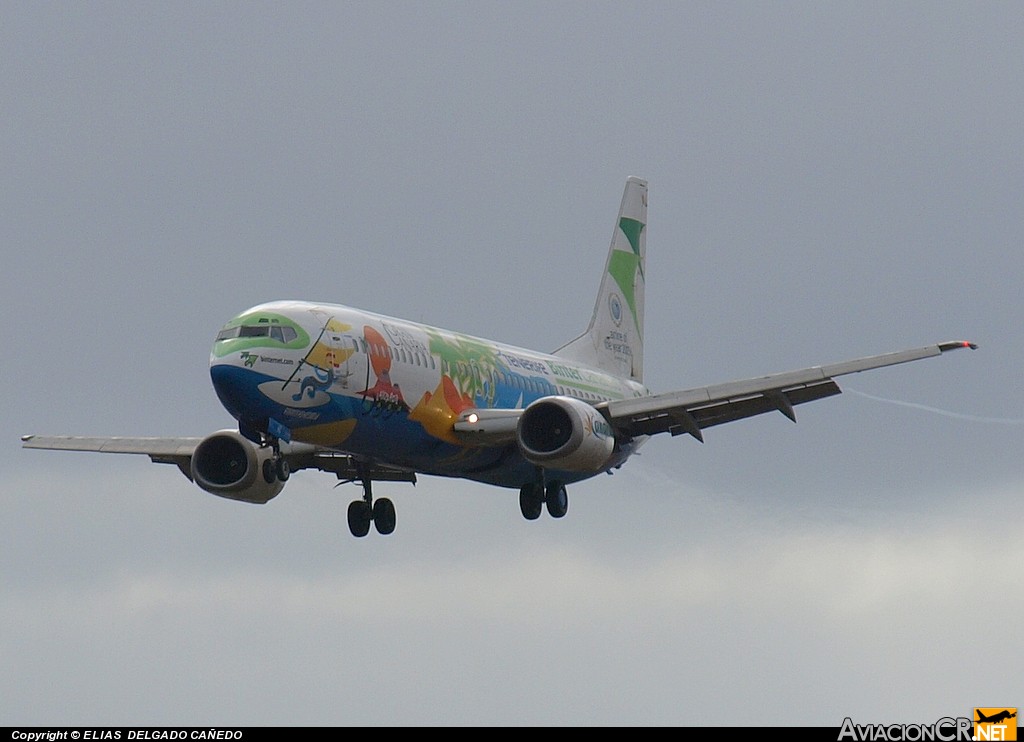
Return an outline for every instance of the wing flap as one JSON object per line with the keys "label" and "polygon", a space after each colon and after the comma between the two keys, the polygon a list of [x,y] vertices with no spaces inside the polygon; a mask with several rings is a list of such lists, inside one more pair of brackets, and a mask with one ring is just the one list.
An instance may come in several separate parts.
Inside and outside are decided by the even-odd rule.
{"label": "wing flap", "polygon": [[628,429],[630,436],[649,435],[666,432],[676,435],[687,433],[699,438],[695,432],[706,428],[773,411],[781,411],[789,416],[793,406],[841,393],[837,384],[832,380],[798,387],[771,394],[766,393],[748,396],[728,398],[691,407],[674,408],[650,413],[645,416],[629,419]]}
{"label": "wing flap", "polygon": [[312,468],[335,474],[340,481],[360,481],[364,476],[375,482],[409,482],[415,484],[417,480],[415,472],[380,465],[375,463],[359,461],[353,456],[319,448],[313,452],[288,455],[289,463],[294,469]]}

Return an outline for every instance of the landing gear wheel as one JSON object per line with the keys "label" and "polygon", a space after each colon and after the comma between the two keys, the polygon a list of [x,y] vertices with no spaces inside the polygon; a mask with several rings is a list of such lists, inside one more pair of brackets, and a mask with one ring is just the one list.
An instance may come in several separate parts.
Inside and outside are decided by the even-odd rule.
{"label": "landing gear wheel", "polygon": [[277,478],[282,482],[286,482],[290,476],[290,467],[287,460],[282,456],[277,458],[274,468]]}
{"label": "landing gear wheel", "polygon": [[265,459],[262,465],[262,476],[267,484],[273,484],[277,478],[277,474],[275,464],[273,459]]}
{"label": "landing gear wheel", "polygon": [[523,517],[528,520],[536,520],[541,514],[544,502],[543,491],[542,486],[535,484],[524,484],[520,490],[520,506]]}
{"label": "landing gear wheel", "polygon": [[393,504],[388,498],[381,498],[376,500],[373,507],[373,519],[374,525],[379,534],[384,535],[389,535],[395,530],[396,524],[396,512]]}
{"label": "landing gear wheel", "polygon": [[350,531],[354,537],[363,537],[367,535],[369,531],[371,518],[372,514],[369,506],[364,500],[357,500],[350,503],[348,510],[348,522]]}
{"label": "landing gear wheel", "polygon": [[566,515],[568,508],[568,501],[567,492],[563,483],[555,482],[548,485],[545,499],[548,512],[552,518],[561,518]]}

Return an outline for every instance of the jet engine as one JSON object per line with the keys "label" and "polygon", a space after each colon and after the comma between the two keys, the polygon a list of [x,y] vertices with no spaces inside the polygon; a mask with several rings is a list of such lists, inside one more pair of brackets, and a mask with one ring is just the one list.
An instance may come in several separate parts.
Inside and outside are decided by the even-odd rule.
{"label": "jet engine", "polygon": [[[264,504],[281,492],[285,483],[276,477],[270,477],[271,481],[264,475],[265,463],[273,461],[273,451],[267,447],[260,447],[233,430],[224,430],[210,435],[203,439],[195,449],[191,459],[191,473],[196,484],[209,493],[225,498],[257,504]],[[273,465],[266,467],[266,471],[273,472]]]}
{"label": "jet engine", "polygon": [[606,467],[612,456],[615,442],[613,429],[598,410],[583,401],[563,396],[549,396],[537,400],[528,406],[520,418],[517,430],[517,443],[525,459],[537,465],[569,471],[591,473],[600,471]]}

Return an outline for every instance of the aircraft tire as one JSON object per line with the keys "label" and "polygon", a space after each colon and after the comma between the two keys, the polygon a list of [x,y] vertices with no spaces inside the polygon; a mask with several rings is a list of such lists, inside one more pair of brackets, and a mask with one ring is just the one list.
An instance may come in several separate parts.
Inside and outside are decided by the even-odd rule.
{"label": "aircraft tire", "polygon": [[528,520],[536,520],[540,515],[542,511],[544,503],[543,491],[539,484],[526,484],[521,487],[520,492],[520,506],[523,517]]}
{"label": "aircraft tire", "polygon": [[277,479],[277,474],[273,459],[265,459],[262,465],[262,474],[264,481],[268,484],[273,484]]}
{"label": "aircraft tire", "polygon": [[350,531],[354,537],[363,537],[367,535],[369,531],[371,518],[371,512],[369,507],[365,501],[361,500],[356,500],[351,502],[348,508],[348,523]]}
{"label": "aircraft tire", "polygon": [[566,489],[563,483],[555,482],[548,485],[545,501],[549,515],[554,518],[561,518],[565,516],[567,512],[569,503]]}
{"label": "aircraft tire", "polygon": [[277,478],[282,482],[286,482],[290,476],[290,467],[287,460],[282,456],[276,460],[275,471]]}
{"label": "aircraft tire", "polygon": [[373,519],[374,525],[379,534],[384,535],[389,535],[395,530],[396,524],[396,511],[392,501],[386,498],[381,498],[376,500],[373,507]]}

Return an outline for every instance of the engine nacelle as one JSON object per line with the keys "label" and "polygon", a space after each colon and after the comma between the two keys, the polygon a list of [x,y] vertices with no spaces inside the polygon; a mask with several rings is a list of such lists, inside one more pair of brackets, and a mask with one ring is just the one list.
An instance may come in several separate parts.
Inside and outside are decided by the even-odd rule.
{"label": "engine nacelle", "polygon": [[257,504],[264,504],[281,492],[285,483],[276,478],[269,484],[263,474],[264,462],[273,459],[272,449],[265,447],[260,447],[233,430],[225,430],[210,435],[203,439],[195,449],[191,459],[191,473],[196,484],[209,493],[226,498]]}
{"label": "engine nacelle", "polygon": [[612,457],[615,442],[613,430],[601,413],[585,402],[566,396],[548,396],[535,401],[526,408],[519,420],[517,431],[517,442],[524,458],[537,465],[570,471],[591,473],[600,471],[606,467]]}

